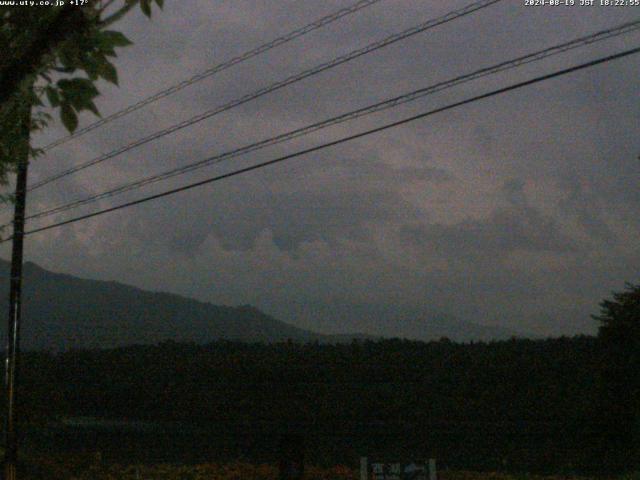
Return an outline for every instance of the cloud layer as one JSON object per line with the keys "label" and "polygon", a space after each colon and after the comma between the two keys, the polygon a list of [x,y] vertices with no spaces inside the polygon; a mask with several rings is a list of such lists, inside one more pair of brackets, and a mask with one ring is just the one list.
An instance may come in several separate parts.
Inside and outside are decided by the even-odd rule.
{"label": "cloud layer", "polygon": [[[599,300],[628,281],[637,282],[640,254],[634,246],[640,232],[639,146],[638,58],[630,58],[521,90],[197,190],[31,237],[27,244],[28,258],[52,269],[94,278],[113,279],[155,290],[167,290],[218,303],[257,305],[298,326],[328,331],[352,331],[363,327],[392,335],[395,327],[377,318],[375,326],[354,318],[328,319],[323,313],[332,305],[368,305],[452,314],[480,323],[495,324],[545,335],[594,331],[588,315],[596,312]],[[264,97],[33,193],[29,206],[35,211],[276,134],[398,94],[637,17],[637,8],[527,8],[520,2],[507,1]],[[137,12],[120,25],[136,44],[119,55],[120,89],[104,85],[99,109],[106,114],[346,4],[339,2],[237,0],[233,2],[173,1],[149,23]],[[468,3],[383,0],[380,4],[188,89],[55,150],[32,166],[32,182],[345,52]],[[635,33],[448,91],[396,109],[346,124],[145,189],[152,192],[298,150],[538,74],[637,45],[640,35]],[[42,144],[65,133],[57,125],[36,141]],[[300,316],[300,305],[318,306],[316,315]],[[116,201],[137,197],[141,193],[129,193]]]}

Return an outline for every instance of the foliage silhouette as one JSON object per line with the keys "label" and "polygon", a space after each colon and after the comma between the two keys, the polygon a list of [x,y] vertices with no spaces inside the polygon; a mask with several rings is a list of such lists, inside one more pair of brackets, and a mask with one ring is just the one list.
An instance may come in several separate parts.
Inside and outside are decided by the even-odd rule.
{"label": "foliage silhouette", "polygon": [[[78,127],[78,113],[86,109],[99,116],[94,100],[100,94],[95,83],[100,79],[117,84],[118,78],[116,69],[111,59],[116,57],[116,48],[132,44],[122,33],[108,29],[111,25],[139,4],[144,14],[150,17],[152,0],[109,0],[103,3],[91,1],[82,6],[68,5],[51,8],[30,8],[18,5],[0,7],[0,93],[0,184],[7,184],[7,175],[14,170],[21,156],[19,150],[23,148],[24,138],[19,129],[25,105],[41,108],[33,112],[30,124],[31,131],[41,130],[46,127],[51,118],[47,109],[58,109],[62,123],[71,133]],[[158,6],[162,8],[163,0],[155,0]],[[31,157],[41,152],[31,149]]]}

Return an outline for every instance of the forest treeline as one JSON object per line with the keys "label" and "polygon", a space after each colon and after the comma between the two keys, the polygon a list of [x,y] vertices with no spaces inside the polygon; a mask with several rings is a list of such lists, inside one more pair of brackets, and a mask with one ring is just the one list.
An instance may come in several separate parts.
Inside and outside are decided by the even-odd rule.
{"label": "forest treeline", "polygon": [[293,343],[253,344],[220,341],[206,345],[166,342],[153,346],[135,346],[104,350],[75,350],[58,353],[28,352],[22,362],[21,410],[33,421],[78,416],[175,422],[203,426],[226,435],[239,457],[261,451],[281,433],[295,431],[305,436],[308,454],[328,463],[353,459],[361,455],[399,458],[437,456],[443,465],[455,468],[498,468],[525,471],[571,472],[628,470],[633,464],[634,445],[623,398],[613,398],[608,384],[607,351],[595,336],[539,340],[513,339],[509,341],[459,344],[444,339],[427,343],[403,340],[361,341],[334,345]]}

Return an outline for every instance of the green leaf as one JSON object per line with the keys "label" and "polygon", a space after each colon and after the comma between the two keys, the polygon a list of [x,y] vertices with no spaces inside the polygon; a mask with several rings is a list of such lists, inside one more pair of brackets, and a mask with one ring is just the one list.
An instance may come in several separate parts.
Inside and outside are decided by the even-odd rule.
{"label": "green leaf", "polygon": [[44,89],[46,94],[49,102],[52,107],[58,107],[60,104],[60,98],[58,92],[54,87],[48,86]]}
{"label": "green leaf", "polygon": [[101,40],[100,44],[103,48],[105,46],[122,47],[132,45],[132,42],[123,34],[121,32],[115,31],[106,30],[106,31],[101,32]]}
{"label": "green leaf", "polygon": [[75,69],[74,60],[72,56],[68,50],[63,48],[59,52],[58,56],[60,61],[64,68],[56,68],[53,70],[59,71],[63,73],[71,72]]}
{"label": "green leaf", "polygon": [[89,79],[93,81],[97,80],[99,73],[100,65],[98,61],[93,57],[87,56],[83,61],[82,66],[89,77]]}
{"label": "green leaf", "polygon": [[100,113],[97,108],[94,102],[93,101],[89,101],[86,105],[86,109],[90,111],[96,115],[96,116],[101,117]]}
{"label": "green leaf", "polygon": [[[72,79],[63,79],[58,82],[62,97],[62,102],[63,108],[66,106],[77,112],[84,110],[88,110],[99,116],[98,109],[92,101],[99,93],[91,80],[84,78],[74,78]],[[65,116],[70,117],[69,112],[63,112]]]}
{"label": "green leaf", "polygon": [[162,9],[164,5],[164,0],[156,0],[156,2],[159,8]]}
{"label": "green leaf", "polygon": [[86,52],[85,48],[81,47],[77,44],[73,42],[66,42],[57,50],[58,58],[63,66],[70,69],[74,69],[78,67],[78,65],[82,63],[81,60],[82,55]]}
{"label": "green leaf", "polygon": [[116,68],[109,62],[105,61],[102,65],[100,65],[99,75],[108,81],[118,86],[118,76]]}
{"label": "green leaf", "polygon": [[76,129],[78,125],[78,119],[76,114],[69,104],[65,103],[61,107],[61,111],[60,113],[62,122],[69,132],[73,133]]}
{"label": "green leaf", "polygon": [[90,79],[82,78],[74,78],[72,79],[63,79],[57,82],[58,87],[62,90],[65,97],[70,97],[75,96],[90,99],[100,94]]}
{"label": "green leaf", "polygon": [[141,9],[144,14],[148,17],[151,17],[151,5],[150,0],[141,0],[140,3]]}

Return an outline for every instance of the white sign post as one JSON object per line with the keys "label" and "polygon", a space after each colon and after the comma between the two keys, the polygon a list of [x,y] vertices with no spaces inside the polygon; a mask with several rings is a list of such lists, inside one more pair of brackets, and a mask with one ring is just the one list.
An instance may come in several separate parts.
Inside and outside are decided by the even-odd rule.
{"label": "white sign post", "polygon": [[428,465],[429,467],[429,480],[437,480],[436,464],[436,460],[434,459],[429,459]]}
{"label": "white sign post", "polygon": [[423,463],[421,464],[411,463],[407,464],[399,463],[379,463],[375,461],[370,464],[368,457],[361,457],[360,466],[360,480],[369,480],[369,471],[371,471],[372,476],[370,480],[428,480],[436,480],[435,459],[430,459],[427,464]]}
{"label": "white sign post", "polygon": [[360,480],[368,480],[368,461],[367,457],[361,457],[360,462]]}

